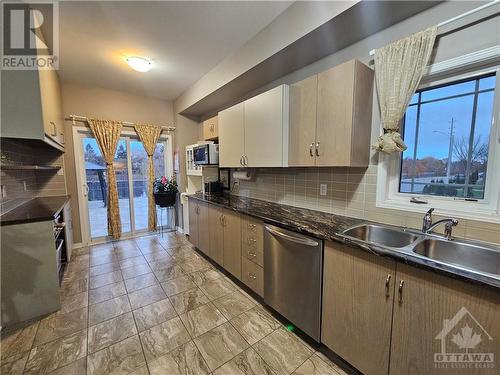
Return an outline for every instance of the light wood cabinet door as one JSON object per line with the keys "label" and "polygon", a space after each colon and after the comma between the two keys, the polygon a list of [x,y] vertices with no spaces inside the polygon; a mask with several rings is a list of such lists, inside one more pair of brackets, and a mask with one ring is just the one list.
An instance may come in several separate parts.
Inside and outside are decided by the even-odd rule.
{"label": "light wood cabinet door", "polygon": [[204,253],[208,255],[209,253],[209,243],[210,239],[209,232],[209,221],[208,204],[205,202],[199,202],[198,219],[198,248]]}
{"label": "light wood cabinet door", "polygon": [[290,108],[289,131],[288,160],[289,167],[310,166],[314,166],[316,157],[315,154],[316,132],[317,100],[318,76],[314,75],[306,79],[291,85],[290,88]]}
{"label": "light wood cabinet door", "polygon": [[[43,126],[45,134],[61,145],[64,143],[64,121],[62,107],[60,83],[56,70],[48,70],[38,69],[38,75],[42,107]],[[41,30],[37,29],[37,33],[38,39],[36,39],[37,47],[42,48],[43,47],[38,44],[45,43],[45,39],[41,32]]]}
{"label": "light wood cabinet door", "polygon": [[372,97],[373,89],[373,71],[357,60],[352,60],[318,74],[318,93],[316,138],[318,155],[316,159],[316,166],[368,166],[370,145]]}
{"label": "light wood cabinet door", "polygon": [[219,133],[219,167],[241,167],[241,159],[245,152],[245,137],[244,114],[244,103],[241,103],[222,111],[218,113]]}
{"label": "light wood cabinet door", "polygon": [[239,214],[229,210],[223,209],[223,224],[224,228],[223,235],[224,248],[223,255],[223,267],[235,277],[241,280],[241,223]]}
{"label": "light wood cabinet door", "polygon": [[218,118],[219,117],[215,116],[203,122],[203,136],[204,140],[212,140],[218,138]]}
{"label": "light wood cabinet door", "polygon": [[223,266],[223,248],[224,244],[223,239],[222,209],[218,207],[213,205],[208,205],[209,219],[209,241],[210,245],[209,254],[210,258],[217,262],[219,265]]}
{"label": "light wood cabinet door", "polygon": [[[474,375],[498,374],[498,362],[500,354],[500,293],[483,286],[478,286],[417,268],[398,263],[392,335],[390,375],[435,375],[447,373]],[[448,353],[494,353],[495,369],[481,368],[484,363],[474,364],[467,368],[452,370],[454,365],[468,365],[457,363],[435,363],[435,354]],[[403,282],[400,295],[398,285]],[[446,371],[442,366],[448,366]]]}
{"label": "light wood cabinet door", "polygon": [[287,118],[288,110],[288,86],[282,85],[245,101],[245,152],[247,167],[280,167],[287,166],[288,124]]}
{"label": "light wood cabinet door", "polygon": [[198,247],[198,215],[199,207],[197,202],[193,199],[189,199],[188,201],[189,215],[189,240],[193,246]]}
{"label": "light wood cabinet door", "polygon": [[318,102],[317,127],[318,157],[315,163],[319,166],[348,166],[350,161],[352,117],[353,113],[353,98],[354,62],[350,61],[318,74]]}
{"label": "light wood cabinet door", "polygon": [[323,300],[321,341],[329,348],[359,370],[363,375],[387,375],[389,363],[389,357],[391,341],[391,328],[395,275],[395,262],[389,259],[377,256],[333,242],[326,242],[324,253]]}

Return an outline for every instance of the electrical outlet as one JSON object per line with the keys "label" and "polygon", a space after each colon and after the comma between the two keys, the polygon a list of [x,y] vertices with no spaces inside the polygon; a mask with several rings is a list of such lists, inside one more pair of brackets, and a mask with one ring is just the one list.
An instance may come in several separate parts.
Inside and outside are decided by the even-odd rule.
{"label": "electrical outlet", "polygon": [[326,196],[327,194],[327,184],[320,184],[320,195],[322,196]]}

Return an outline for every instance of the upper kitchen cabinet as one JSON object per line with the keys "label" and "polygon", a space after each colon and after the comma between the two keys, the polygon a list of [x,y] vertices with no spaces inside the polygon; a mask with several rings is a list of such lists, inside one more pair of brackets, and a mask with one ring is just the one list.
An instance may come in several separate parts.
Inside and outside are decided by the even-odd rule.
{"label": "upper kitchen cabinet", "polygon": [[206,140],[213,140],[218,138],[218,118],[219,117],[215,116],[203,122],[203,139]]}
{"label": "upper kitchen cabinet", "polygon": [[224,167],[288,167],[288,85],[282,85],[220,112],[219,113],[219,166]]}
{"label": "upper kitchen cabinet", "polygon": [[2,137],[41,140],[62,151],[64,143],[64,119],[61,101],[61,94],[59,78],[55,70],[40,70],[6,70],[2,71],[1,93],[2,97],[1,109],[2,131]]}
{"label": "upper kitchen cabinet", "polygon": [[289,139],[289,157],[288,164],[295,167],[302,166],[314,166],[316,158],[315,154],[316,136],[317,103],[318,99],[317,91],[318,85],[318,76],[314,75],[290,86],[290,116]]}
{"label": "upper kitchen cabinet", "polygon": [[218,113],[219,129],[219,167],[240,167],[244,164],[242,163],[245,145],[244,136],[245,129],[244,124],[244,103],[240,103]]}
{"label": "upper kitchen cabinet", "polygon": [[369,162],[373,84],[373,70],[356,60],[352,60],[292,85],[290,98],[289,166],[367,166]]}
{"label": "upper kitchen cabinet", "polygon": [[244,121],[245,125],[245,142],[244,163],[246,167],[284,167],[288,166],[288,103],[289,89],[287,85],[282,85],[245,101]]}

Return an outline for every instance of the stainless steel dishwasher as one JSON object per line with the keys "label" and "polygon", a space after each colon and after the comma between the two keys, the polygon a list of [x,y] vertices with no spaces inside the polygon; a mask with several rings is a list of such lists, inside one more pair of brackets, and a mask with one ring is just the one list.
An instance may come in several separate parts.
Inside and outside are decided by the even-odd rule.
{"label": "stainless steel dishwasher", "polygon": [[265,225],[264,248],[264,301],[300,329],[317,341],[320,341],[322,280],[323,244],[321,240],[303,235],[271,225]]}

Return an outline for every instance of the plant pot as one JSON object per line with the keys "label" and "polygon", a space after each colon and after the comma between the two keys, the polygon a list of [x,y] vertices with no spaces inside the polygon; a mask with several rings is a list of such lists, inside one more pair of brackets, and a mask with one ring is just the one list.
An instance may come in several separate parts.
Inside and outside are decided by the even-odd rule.
{"label": "plant pot", "polygon": [[155,204],[161,207],[170,207],[175,205],[176,201],[177,193],[154,193],[154,196]]}

